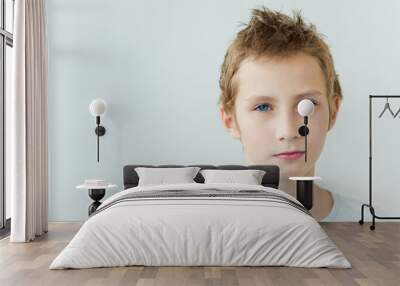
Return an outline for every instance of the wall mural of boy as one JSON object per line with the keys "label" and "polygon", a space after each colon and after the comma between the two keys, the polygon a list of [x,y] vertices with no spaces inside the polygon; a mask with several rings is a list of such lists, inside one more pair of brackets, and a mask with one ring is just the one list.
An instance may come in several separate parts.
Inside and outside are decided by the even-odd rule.
{"label": "wall mural of boy", "polygon": [[[341,88],[329,48],[313,24],[306,24],[299,12],[294,12],[293,17],[263,7],[259,9],[253,9],[250,21],[236,36],[227,51],[222,65],[219,83],[221,91],[219,102],[221,118],[225,128],[232,137],[241,141],[245,157],[249,165],[256,164],[278,165],[280,169],[280,189],[294,196],[296,188],[295,182],[287,179],[292,176],[314,176],[316,163],[323,149],[327,133],[331,130],[335,123],[342,98]],[[321,220],[331,212],[333,205],[332,193],[314,183],[314,205],[310,212],[316,219]],[[308,150],[307,163],[304,159],[304,137],[299,136],[298,129],[303,123],[303,118],[297,113],[297,105],[303,99],[310,99],[314,104],[314,112],[309,119]]]}

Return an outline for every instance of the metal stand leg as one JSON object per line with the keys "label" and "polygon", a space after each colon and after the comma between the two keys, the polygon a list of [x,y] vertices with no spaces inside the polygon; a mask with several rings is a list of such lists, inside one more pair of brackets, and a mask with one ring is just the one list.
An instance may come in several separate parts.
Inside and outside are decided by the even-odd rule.
{"label": "metal stand leg", "polygon": [[375,228],[375,219],[376,217],[374,208],[371,206],[369,206],[370,212],[372,216],[372,225],[370,227],[371,230],[374,230]]}
{"label": "metal stand leg", "polygon": [[364,221],[364,207],[368,207],[370,211],[372,218],[372,225],[370,227],[371,230],[375,230],[375,219],[377,216],[376,217],[374,207],[368,204],[362,204],[361,211],[361,219],[359,220],[359,224],[362,225],[363,225]]}
{"label": "metal stand leg", "polygon": [[368,204],[363,204],[361,208],[361,220],[359,220],[359,224],[362,225],[364,222],[364,207],[368,207],[370,211],[372,218],[372,225],[370,226],[370,230],[375,230],[375,223],[376,219],[387,220],[399,220],[400,218],[400,217],[384,217],[376,215],[375,210],[373,206]]}
{"label": "metal stand leg", "polygon": [[361,212],[361,219],[359,220],[359,224],[362,225],[363,225],[364,221],[364,207],[369,205],[363,204],[362,203]]}

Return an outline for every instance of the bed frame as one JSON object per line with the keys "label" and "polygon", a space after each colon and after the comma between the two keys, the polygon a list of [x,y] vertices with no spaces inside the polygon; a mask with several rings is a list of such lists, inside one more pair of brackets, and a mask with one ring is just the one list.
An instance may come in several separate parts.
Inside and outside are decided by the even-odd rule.
{"label": "bed frame", "polygon": [[[139,177],[134,169],[137,167],[162,168],[166,168],[189,167],[194,166],[199,167],[202,169],[209,169],[232,170],[241,170],[254,169],[267,171],[263,178],[262,183],[263,186],[270,187],[278,189],[279,185],[279,167],[275,165],[251,165],[249,166],[239,165],[181,165],[127,165],[123,169],[123,177],[124,189],[135,187],[138,185]],[[198,183],[204,183],[204,178],[199,172],[194,180]]]}

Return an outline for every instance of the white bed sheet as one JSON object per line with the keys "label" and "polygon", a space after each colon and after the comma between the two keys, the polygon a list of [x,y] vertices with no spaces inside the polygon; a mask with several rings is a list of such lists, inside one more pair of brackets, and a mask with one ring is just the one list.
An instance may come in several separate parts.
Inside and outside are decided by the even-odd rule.
{"label": "white bed sheet", "polygon": [[[136,265],[157,266],[278,266],[350,268],[350,264],[343,254],[314,219],[310,216],[289,205],[269,201],[254,199],[210,198],[187,198],[185,199],[156,199],[121,202],[108,208],[88,219],[71,241],[50,265],[50,269],[103,267]],[[203,184],[192,183],[184,184],[134,187],[118,193],[105,200],[99,209],[118,198],[129,193],[153,190],[201,190],[205,188],[217,188],[227,190],[255,189],[273,192],[296,201],[294,198],[282,191],[262,186],[234,184]]]}

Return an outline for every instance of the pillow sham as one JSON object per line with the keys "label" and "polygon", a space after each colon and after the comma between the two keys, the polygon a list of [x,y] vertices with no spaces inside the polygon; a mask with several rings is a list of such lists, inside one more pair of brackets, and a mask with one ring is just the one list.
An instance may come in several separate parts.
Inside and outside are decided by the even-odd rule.
{"label": "pillow sham", "polygon": [[244,184],[257,185],[261,185],[264,176],[266,172],[262,170],[251,169],[241,170],[229,170],[209,169],[205,169],[200,171],[205,180],[205,183],[233,183]]}
{"label": "pillow sham", "polygon": [[189,167],[167,168],[158,168],[136,167],[135,170],[139,177],[138,186],[152,185],[175,184],[186,183],[196,183],[194,180],[201,167]]}

